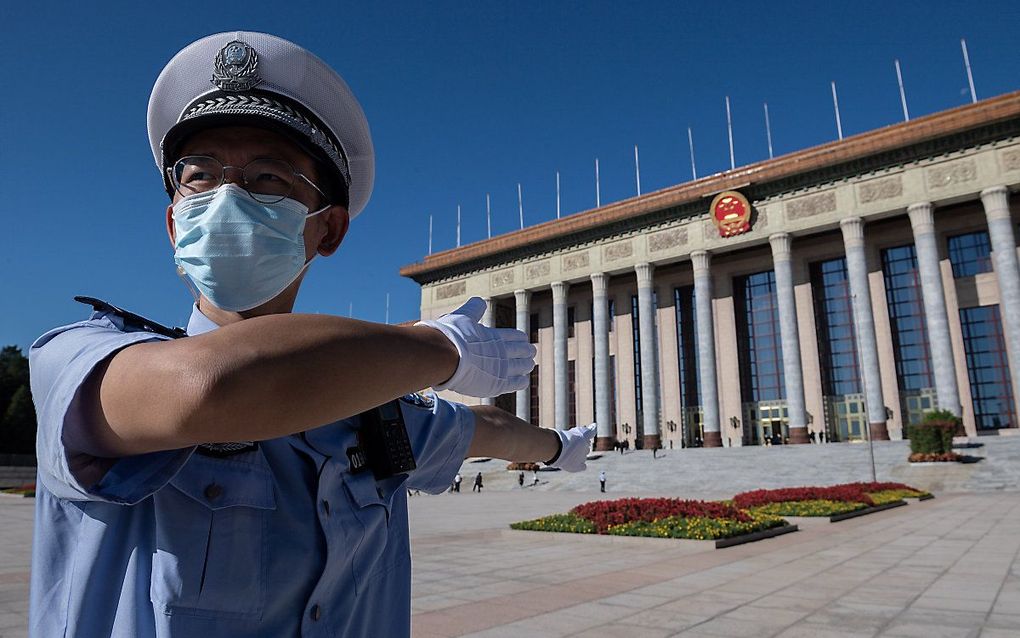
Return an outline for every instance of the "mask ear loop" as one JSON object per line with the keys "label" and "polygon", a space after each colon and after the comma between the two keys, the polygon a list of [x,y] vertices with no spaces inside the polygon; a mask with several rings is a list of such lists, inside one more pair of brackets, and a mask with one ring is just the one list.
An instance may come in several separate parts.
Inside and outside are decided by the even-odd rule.
{"label": "mask ear loop", "polygon": [[178,263],[176,266],[176,272],[192,296],[195,304],[197,305],[200,300],[200,296],[199,292],[191,280],[187,276],[182,266]]}

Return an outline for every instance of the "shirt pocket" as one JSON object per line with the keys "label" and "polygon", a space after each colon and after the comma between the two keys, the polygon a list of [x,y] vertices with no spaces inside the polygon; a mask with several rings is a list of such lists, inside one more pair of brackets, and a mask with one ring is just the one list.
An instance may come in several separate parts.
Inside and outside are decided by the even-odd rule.
{"label": "shirt pocket", "polygon": [[394,499],[404,498],[402,491],[406,489],[406,477],[402,475],[377,482],[369,471],[356,474],[348,474],[344,480],[344,488],[352,503],[351,514],[356,539],[352,560],[356,594],[360,595],[372,578],[390,571],[405,560],[409,551],[408,547],[406,521],[402,518],[398,521],[391,521],[391,513]]}
{"label": "shirt pocket", "polygon": [[270,513],[276,506],[272,473],[261,451],[256,450],[226,458],[219,458],[195,454],[167,488],[157,493],[156,513],[157,525],[156,551],[153,557],[150,596],[157,609],[167,614],[184,614],[211,617],[256,617],[261,615],[266,600],[268,583],[267,534]]}

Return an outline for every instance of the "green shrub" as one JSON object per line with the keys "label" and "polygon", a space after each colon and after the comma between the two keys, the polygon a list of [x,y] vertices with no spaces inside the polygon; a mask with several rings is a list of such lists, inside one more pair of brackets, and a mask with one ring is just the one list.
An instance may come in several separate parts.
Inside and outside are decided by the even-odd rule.
{"label": "green shrub", "polygon": [[946,454],[952,452],[952,438],[961,432],[962,420],[946,410],[933,410],[925,415],[923,422],[918,425],[912,425],[908,427],[908,433],[911,443],[911,453],[916,454]]}

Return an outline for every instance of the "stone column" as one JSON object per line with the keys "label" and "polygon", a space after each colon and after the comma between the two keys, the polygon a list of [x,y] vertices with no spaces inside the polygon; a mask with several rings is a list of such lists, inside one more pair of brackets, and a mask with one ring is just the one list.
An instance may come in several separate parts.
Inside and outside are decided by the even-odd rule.
{"label": "stone column", "polygon": [[694,276],[696,325],[698,337],[698,376],[703,415],[704,438],[703,443],[705,447],[722,447],[719,414],[719,405],[716,370],[716,360],[712,298],[712,282],[710,270],[710,254],[706,251],[696,251],[691,254]]}
{"label": "stone column", "polygon": [[656,311],[653,290],[653,265],[648,263],[640,263],[635,266],[637,277],[639,313],[643,425],[643,448],[654,449],[661,446],[659,422],[659,390],[657,356],[657,342],[655,328],[655,315]]}
{"label": "stone column", "polygon": [[789,437],[791,443],[809,443],[800,350],[796,305],[794,293],[790,246],[792,237],[786,233],[778,233],[768,237],[772,250],[780,324],[786,399],[789,417]]}
{"label": "stone column", "polygon": [[994,268],[999,290],[999,310],[1005,336],[1015,403],[1020,400],[1020,271],[1018,265],[1014,231],[1008,203],[1008,190],[1004,185],[983,190],[981,196],[985,211],[992,248]]}
{"label": "stone column", "polygon": [[[484,297],[482,298],[486,305],[486,309],[481,319],[481,324],[487,327],[493,327],[493,319],[494,315],[493,300],[491,297]],[[481,399],[481,404],[486,405],[494,405],[494,397],[485,397]]]}
{"label": "stone column", "polygon": [[610,384],[609,326],[607,289],[609,276],[604,273],[593,273],[591,277],[593,294],[593,309],[594,355],[595,363],[594,372],[595,414],[597,429],[595,449],[599,451],[612,450],[615,442],[615,424],[611,420],[610,403],[613,391]]}
{"label": "stone column", "polygon": [[[514,290],[516,305],[516,329],[530,336],[530,312],[529,305],[531,293],[526,290]],[[516,392],[516,416],[522,420],[530,422],[531,413],[530,398],[530,374],[528,377],[528,385]]]}
{"label": "stone column", "polygon": [[864,245],[864,221],[859,216],[841,220],[840,225],[843,234],[856,342],[860,359],[859,363],[869,422],[870,433],[873,440],[889,440],[880,370],[878,350]]}
{"label": "stone column", "polygon": [[554,422],[556,429],[563,430],[573,426],[569,421],[568,357],[567,350],[568,331],[567,294],[570,285],[565,282],[552,282],[553,302],[554,356]]}
{"label": "stone column", "polygon": [[933,217],[933,207],[930,202],[912,204],[907,209],[913,231],[918,268],[926,319],[933,371],[939,408],[948,410],[958,416],[962,415],[956,378],[956,371],[945,303]]}

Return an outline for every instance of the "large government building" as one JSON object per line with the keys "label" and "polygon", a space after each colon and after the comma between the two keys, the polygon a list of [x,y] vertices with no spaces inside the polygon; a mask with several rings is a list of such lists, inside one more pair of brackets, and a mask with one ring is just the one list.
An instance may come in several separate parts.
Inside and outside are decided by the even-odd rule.
{"label": "large government building", "polygon": [[899,438],[929,410],[940,408],[961,415],[968,435],[1017,433],[1020,365],[1020,283],[1016,245],[1020,200],[1011,191],[1020,185],[1020,91],[714,175],[440,253],[400,270],[422,286],[421,317],[436,318],[476,295],[490,301],[486,324],[524,330],[540,350],[529,389],[492,400],[524,419],[550,428],[597,421],[599,450],[625,440],[633,447],[719,446]]}

